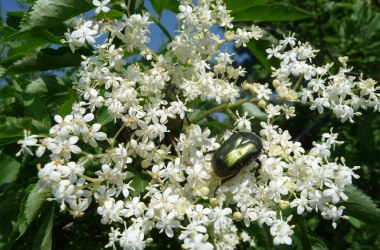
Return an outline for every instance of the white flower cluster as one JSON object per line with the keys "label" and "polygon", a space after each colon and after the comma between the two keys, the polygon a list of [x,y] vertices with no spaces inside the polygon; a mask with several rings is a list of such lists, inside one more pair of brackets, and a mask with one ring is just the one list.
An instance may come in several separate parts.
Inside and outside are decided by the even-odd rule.
{"label": "white flower cluster", "polygon": [[[316,66],[312,64],[312,60],[315,56],[316,51],[307,43],[298,42],[294,37],[290,35],[281,41],[279,45],[271,49],[267,49],[268,58],[275,57],[281,61],[279,69],[273,69],[272,75],[275,79],[273,84],[279,96],[289,101],[299,101],[303,103],[311,102],[310,109],[316,110],[320,113],[324,113],[324,108],[331,109],[336,116],[343,122],[348,121],[353,122],[354,116],[362,114],[357,110],[372,108],[375,112],[380,111],[380,94],[376,92],[380,87],[376,85],[376,81],[369,79],[356,78],[355,73],[351,73],[352,69],[347,67],[347,57],[340,57],[339,60],[342,65],[337,73],[333,74],[329,72],[330,68],[334,65],[332,63],[321,66]],[[298,81],[295,85],[292,81],[292,77],[298,77]],[[305,83],[301,84],[304,79]]]}
{"label": "white flower cluster", "polygon": [[[331,108],[342,121],[352,118],[358,108],[377,107],[378,101],[374,80],[357,80],[345,74],[350,71],[344,66],[336,76],[328,73],[329,65],[318,67],[310,64],[315,52],[308,44],[297,43],[293,37],[287,37],[267,53],[281,59],[281,67],[274,70],[274,86],[278,96],[273,95],[267,84],[254,84],[244,83],[243,88],[252,92],[252,100],[258,101],[268,115],[268,121],[262,124],[261,136],[264,150],[258,160],[246,167],[236,176],[219,187],[221,180],[213,171],[211,151],[218,149],[220,144],[210,135],[210,131],[188,121],[185,116],[193,110],[186,104],[193,100],[214,100],[218,103],[227,102],[238,105],[240,100],[240,89],[234,82],[246,73],[242,67],[235,68],[230,54],[219,50],[228,38],[234,40],[238,46],[243,45],[251,38],[258,39],[262,31],[254,25],[249,31],[241,28],[234,32],[231,17],[221,0],[199,0],[197,6],[190,0],[182,0],[177,18],[180,23],[179,32],[167,46],[168,50],[164,55],[157,55],[147,47],[150,20],[149,13],[126,16],[121,20],[93,23],[82,22],[76,30],[66,35],[67,41],[73,49],[83,45],[86,41],[94,45],[94,35],[109,32],[110,36],[103,44],[95,46],[97,51],[92,57],[84,58],[75,87],[82,99],[73,105],[72,113],[65,117],[55,116],[56,124],[50,130],[50,136],[42,139],[26,134],[25,139],[20,141],[22,152],[31,153],[29,146],[37,146],[36,156],[41,157],[46,150],[52,160],[38,169],[41,187],[49,189],[56,200],[75,217],[84,215],[91,202],[96,202],[101,224],[113,224],[107,247],[119,245],[124,249],[143,249],[152,241],[150,233],[153,229],[169,237],[178,237],[184,249],[232,249],[243,241],[254,247],[255,241],[247,233],[238,231],[237,221],[243,221],[247,228],[252,222],[269,228],[275,244],[291,244],[294,225],[290,225],[291,217],[283,218],[281,210],[294,207],[298,214],[315,211],[335,224],[337,220],[345,217],[342,213],[344,208],[336,205],[339,201],[348,199],[343,190],[358,176],[344,162],[343,158],[330,162],[329,157],[337,141],[337,133],[324,133],[320,143],[315,143],[310,152],[305,152],[300,143],[292,141],[290,134],[274,124],[274,118],[284,114],[288,120],[296,114],[291,102],[312,102],[311,107],[323,112],[323,107]],[[251,131],[249,120],[254,118],[236,114],[236,131]],[[106,113],[114,128],[101,132],[100,112]],[[125,56],[127,52],[139,53],[145,58],[126,66]],[[211,27],[217,25],[226,27],[226,39],[212,32]],[[140,190],[134,190],[134,180],[142,182],[143,178],[151,180]],[[107,1],[93,1],[100,11],[108,12]],[[265,104],[278,97],[287,102],[281,105]],[[301,78],[293,89],[292,76]],[[280,52],[288,46],[292,49],[286,52]],[[301,85],[302,78],[309,82]],[[178,134],[174,126],[180,127]],[[112,43],[117,39],[119,45]]]}

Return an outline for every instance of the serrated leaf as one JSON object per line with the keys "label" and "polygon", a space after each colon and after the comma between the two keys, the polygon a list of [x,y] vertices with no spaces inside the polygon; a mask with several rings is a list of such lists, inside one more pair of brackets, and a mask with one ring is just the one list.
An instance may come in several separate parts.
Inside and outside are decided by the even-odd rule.
{"label": "serrated leaf", "polygon": [[10,27],[15,28],[13,29],[18,29],[21,20],[24,14],[24,11],[10,11],[6,13],[6,24]]}
{"label": "serrated leaf", "polygon": [[328,249],[326,245],[321,238],[318,237],[307,225],[304,217],[300,216],[295,216],[293,223],[297,224],[296,225],[294,237],[295,235],[296,239],[298,246],[302,249],[325,250],[329,250]]}
{"label": "serrated leaf", "polygon": [[47,93],[48,91],[46,84],[42,78],[36,78],[38,79],[34,79],[26,88],[26,92],[32,94],[40,94]]}
{"label": "serrated leaf", "polygon": [[72,17],[74,17],[89,10],[94,8],[95,6],[88,0],[37,0],[32,6],[30,10],[25,14],[20,26],[21,31],[37,28],[41,28],[47,29],[55,26],[60,24],[64,21]]}
{"label": "serrated leaf", "polygon": [[21,165],[17,160],[10,156],[3,153],[0,157],[0,184],[11,183],[15,181],[16,181]]}
{"label": "serrated leaf", "polygon": [[380,210],[378,207],[369,196],[359,189],[353,186],[349,186],[345,191],[346,195],[348,196],[348,200],[338,204],[345,207],[344,213],[349,216],[352,216],[360,220],[369,224],[378,225],[380,218]]}
{"label": "serrated leaf", "polygon": [[15,142],[23,137],[23,133],[24,129],[31,131],[35,134],[48,132],[48,129],[42,122],[34,120],[30,118],[19,118],[7,116],[0,116],[0,146]]}
{"label": "serrated leaf", "polygon": [[38,214],[43,204],[46,200],[47,196],[47,192],[46,191],[42,191],[38,184],[32,184],[28,186],[26,190],[26,194],[23,200],[21,205],[21,209],[17,223],[18,227],[19,235],[19,237],[23,235],[26,231],[27,229],[34,220]]}
{"label": "serrated leaf", "polygon": [[160,16],[162,13],[162,12],[165,8],[169,1],[170,0],[151,0],[152,6],[155,12]]}
{"label": "serrated leaf", "polygon": [[97,113],[96,119],[95,117],[97,123],[99,123],[103,126],[108,123],[114,121],[114,119],[109,115],[108,110],[104,107],[102,107]]}
{"label": "serrated leaf", "polygon": [[41,121],[47,129],[50,128],[51,124],[50,118],[48,113],[46,109],[46,105],[44,100],[38,95],[34,95],[26,93],[22,93],[22,101],[24,105],[25,112],[25,116],[33,118],[34,120]]}
{"label": "serrated leaf", "polygon": [[57,49],[47,48],[42,50],[36,54],[28,55],[17,61],[12,64],[8,69],[6,73],[9,74],[30,72],[33,71],[41,71],[57,69],[61,68],[68,67],[80,66],[82,60],[81,55],[87,55],[91,52],[89,50],[83,49],[76,51],[76,53],[72,53],[68,47],[61,47]]}
{"label": "serrated leaf", "polygon": [[76,100],[74,95],[70,94],[69,97],[69,99],[64,102],[59,108],[58,110],[60,115],[63,117],[70,114],[72,111],[72,106]]}
{"label": "serrated leaf", "polygon": [[303,19],[310,18],[315,15],[311,13],[294,6],[288,4],[280,3],[272,3],[270,4],[258,4],[253,6],[249,8],[243,9],[233,13],[234,21],[290,21]]}
{"label": "serrated leaf", "polygon": [[54,204],[49,204],[48,208],[43,211],[41,218],[41,222],[39,226],[38,230],[34,239],[32,249],[47,250],[53,249],[52,248],[52,238],[54,211]]}
{"label": "serrated leaf", "polygon": [[15,39],[10,40],[4,43],[9,49],[7,53],[7,56],[15,58],[19,58],[26,55],[30,54],[35,53],[35,51],[48,47],[51,43],[51,41],[45,38],[43,34],[44,32],[40,31],[42,32],[29,32],[23,33],[20,35]]}

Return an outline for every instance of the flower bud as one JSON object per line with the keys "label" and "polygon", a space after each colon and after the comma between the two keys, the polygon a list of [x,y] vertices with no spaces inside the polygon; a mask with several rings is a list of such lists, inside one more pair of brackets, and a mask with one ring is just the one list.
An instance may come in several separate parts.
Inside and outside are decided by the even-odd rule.
{"label": "flower bud", "polygon": [[233,215],[233,220],[238,221],[242,220],[243,218],[242,214],[239,212],[234,212]]}
{"label": "flower bud", "polygon": [[281,200],[280,199],[279,205],[282,210],[283,210],[289,207],[289,201]]}
{"label": "flower bud", "polygon": [[199,189],[199,193],[203,196],[207,196],[210,191],[211,190],[207,187],[205,186]]}
{"label": "flower bud", "polygon": [[266,102],[263,100],[261,100],[258,102],[258,106],[262,108],[265,108],[266,106]]}
{"label": "flower bud", "polygon": [[216,198],[212,198],[211,197],[210,202],[211,207],[217,207],[219,204],[219,200]]}

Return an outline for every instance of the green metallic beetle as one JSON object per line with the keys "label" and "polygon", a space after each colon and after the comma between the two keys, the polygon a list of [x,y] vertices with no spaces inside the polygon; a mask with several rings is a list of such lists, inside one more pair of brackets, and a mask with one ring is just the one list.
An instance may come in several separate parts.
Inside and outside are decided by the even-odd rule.
{"label": "green metallic beetle", "polygon": [[217,176],[224,178],[221,185],[235,176],[239,173],[241,169],[247,166],[253,161],[259,157],[263,149],[261,138],[253,132],[239,132],[234,134],[222,144],[218,150],[216,150],[213,156],[212,161],[213,170]]}

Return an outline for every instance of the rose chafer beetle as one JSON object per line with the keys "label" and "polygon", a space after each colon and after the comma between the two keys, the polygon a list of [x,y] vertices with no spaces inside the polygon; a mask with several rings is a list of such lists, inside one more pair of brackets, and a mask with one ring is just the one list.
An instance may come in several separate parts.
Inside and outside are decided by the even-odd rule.
{"label": "rose chafer beetle", "polygon": [[215,152],[212,158],[212,163],[213,169],[216,175],[223,178],[221,185],[235,176],[239,173],[241,169],[247,166],[253,161],[257,159],[260,155],[263,149],[261,138],[253,132],[238,132],[235,133],[221,145],[219,149],[215,151]]}

